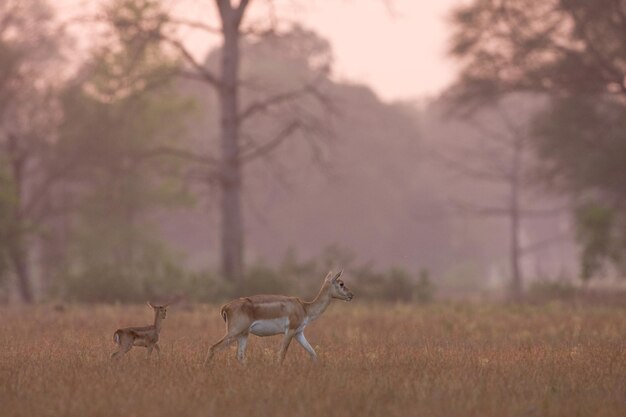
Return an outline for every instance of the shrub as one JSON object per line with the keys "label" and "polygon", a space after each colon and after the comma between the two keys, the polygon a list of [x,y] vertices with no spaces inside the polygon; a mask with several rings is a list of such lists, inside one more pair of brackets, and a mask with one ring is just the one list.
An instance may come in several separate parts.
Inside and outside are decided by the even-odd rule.
{"label": "shrub", "polygon": [[565,301],[574,299],[578,292],[572,283],[563,280],[557,281],[544,281],[536,281],[531,284],[528,290],[527,297],[531,302],[546,302],[556,300]]}
{"label": "shrub", "polygon": [[430,279],[429,274],[427,270],[424,269],[420,271],[419,277],[414,289],[414,301],[419,302],[417,303],[425,304],[433,301],[434,297],[435,289],[434,285]]}
{"label": "shrub", "polygon": [[292,290],[292,283],[286,274],[282,273],[278,270],[274,269],[262,264],[251,265],[246,274],[241,294],[289,294]]}

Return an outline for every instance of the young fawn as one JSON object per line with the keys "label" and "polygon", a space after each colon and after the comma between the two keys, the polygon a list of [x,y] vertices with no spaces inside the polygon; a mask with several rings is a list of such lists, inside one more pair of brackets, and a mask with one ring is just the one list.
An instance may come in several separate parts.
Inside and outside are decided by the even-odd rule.
{"label": "young fawn", "polygon": [[168,305],[154,305],[149,302],[147,304],[154,309],[155,316],[153,325],[142,327],[130,327],[118,329],[114,334],[113,339],[116,344],[119,345],[119,349],[112,354],[111,358],[117,358],[126,353],[134,346],[141,346],[147,348],[148,358],[155,348],[160,358],[160,348],[158,344],[159,334],[162,326],[162,322],[165,318]]}

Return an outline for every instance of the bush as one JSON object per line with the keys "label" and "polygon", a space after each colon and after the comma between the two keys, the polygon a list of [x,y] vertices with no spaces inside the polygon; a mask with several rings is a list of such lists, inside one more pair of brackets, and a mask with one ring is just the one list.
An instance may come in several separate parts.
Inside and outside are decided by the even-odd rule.
{"label": "bush", "polygon": [[251,266],[246,274],[245,279],[241,293],[246,295],[255,294],[289,294],[292,290],[292,283],[287,274],[282,273],[278,270],[276,270],[262,264],[257,264],[252,266]]}
{"label": "bush", "polygon": [[400,302],[410,302],[413,298],[414,284],[411,280],[411,276],[405,270],[398,268],[392,268],[384,279],[384,290],[382,293],[382,297],[385,301]]}
{"label": "bush", "polygon": [[542,281],[536,281],[531,284],[528,290],[527,297],[530,302],[547,302],[556,300],[565,301],[573,300],[577,296],[578,291],[571,282],[564,281]]}
{"label": "bush", "polygon": [[363,266],[354,270],[353,274],[357,282],[352,286],[356,290],[355,293],[358,298],[391,302],[413,302],[424,303],[432,301],[435,289],[426,272],[423,271],[417,281],[414,280],[410,273],[403,269],[395,267],[384,273],[374,271],[370,266]]}
{"label": "bush", "polygon": [[433,301],[434,297],[435,289],[434,285],[430,279],[429,274],[427,270],[421,270],[419,276],[419,277],[414,289],[414,301],[419,302],[417,303],[425,304]]}
{"label": "bush", "polygon": [[108,264],[90,266],[78,272],[68,274],[58,281],[56,287],[56,293],[69,301],[87,302],[144,302],[148,300],[161,298],[170,294],[185,292],[186,288],[185,281],[186,276],[183,270],[170,263],[165,262],[161,264],[152,265],[141,268],[126,268]]}
{"label": "bush", "polygon": [[184,270],[164,247],[157,245],[143,245],[142,250],[137,252],[133,264],[127,265],[117,264],[104,257],[88,258],[89,262],[73,265],[73,270],[67,269],[56,279],[53,295],[70,301],[85,302],[115,302],[130,303],[182,297],[190,301],[220,303],[236,297],[258,294],[275,294],[296,295],[308,300],[316,295],[328,270],[339,265],[351,270],[347,284],[355,293],[357,299],[396,302],[411,302],[426,303],[433,299],[435,289],[425,270],[416,278],[404,269],[395,267],[384,272],[376,271],[370,264],[354,265],[350,253],[332,246],[319,257],[300,262],[293,251],[289,251],[281,264],[276,269],[258,261],[247,268],[243,283],[237,284],[229,282],[210,270],[194,272]]}

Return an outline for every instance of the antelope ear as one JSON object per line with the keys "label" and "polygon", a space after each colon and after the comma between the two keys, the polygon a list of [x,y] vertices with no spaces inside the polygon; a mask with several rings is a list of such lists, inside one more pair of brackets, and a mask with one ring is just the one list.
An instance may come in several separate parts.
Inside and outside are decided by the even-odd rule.
{"label": "antelope ear", "polygon": [[342,274],[343,270],[341,270],[329,281],[332,283],[336,282],[336,281]]}
{"label": "antelope ear", "polygon": [[332,270],[328,272],[325,278],[325,281],[331,281],[332,275]]}
{"label": "antelope ear", "polygon": [[152,308],[156,308],[155,307],[149,300],[146,304],[150,307]]}

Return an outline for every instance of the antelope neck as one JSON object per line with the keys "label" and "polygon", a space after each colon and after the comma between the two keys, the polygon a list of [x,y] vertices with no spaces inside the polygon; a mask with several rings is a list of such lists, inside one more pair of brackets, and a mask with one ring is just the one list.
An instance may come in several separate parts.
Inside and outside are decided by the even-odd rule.
{"label": "antelope neck", "polygon": [[310,302],[305,302],[305,309],[309,320],[314,320],[320,316],[325,310],[331,302],[331,299],[328,282],[325,282],[319,292],[315,299]]}
{"label": "antelope neck", "polygon": [[154,326],[157,331],[160,331],[163,319],[160,317],[159,312],[158,310],[155,310],[155,313]]}

